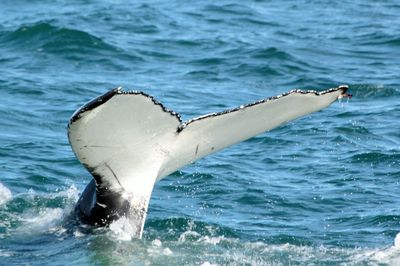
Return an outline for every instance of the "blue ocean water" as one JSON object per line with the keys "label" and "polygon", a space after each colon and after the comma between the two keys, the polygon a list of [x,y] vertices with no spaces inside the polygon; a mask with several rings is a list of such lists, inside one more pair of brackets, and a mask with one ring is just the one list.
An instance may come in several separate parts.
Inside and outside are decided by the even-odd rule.
{"label": "blue ocean water", "polygon": [[[51,1],[3,0],[0,6],[0,265],[330,265],[400,265],[400,183],[400,64],[400,4],[394,0],[381,1],[363,0],[334,2],[326,1],[182,1],[110,1],[59,0]],[[72,113],[88,100],[115,87],[146,91],[185,119],[234,107],[297,88],[322,90],[347,83],[354,97],[349,101],[343,100],[318,113],[300,119],[205,158],[169,176],[155,186],[142,240],[130,239],[124,226],[102,229],[91,228],[74,222],[71,215],[79,195],[91,178],[74,156],[67,139],[66,126]]]}

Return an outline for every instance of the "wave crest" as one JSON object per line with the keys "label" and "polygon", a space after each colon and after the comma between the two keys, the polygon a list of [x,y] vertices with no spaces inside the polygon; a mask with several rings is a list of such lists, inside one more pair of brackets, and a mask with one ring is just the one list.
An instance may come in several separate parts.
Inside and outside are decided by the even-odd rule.
{"label": "wave crest", "polygon": [[111,45],[106,43],[101,39],[87,32],[73,29],[55,26],[47,22],[40,22],[35,24],[22,26],[13,32],[6,34],[6,40],[22,46],[27,46],[45,49],[48,51],[59,51],[67,48],[72,49],[76,48],[85,49],[93,48],[94,49],[117,50],[117,48]]}
{"label": "wave crest", "polygon": [[68,59],[77,59],[88,58],[89,54],[93,59],[100,55],[109,58],[118,57],[128,59],[130,62],[141,61],[141,58],[135,55],[131,55],[124,52],[123,49],[108,43],[101,38],[94,35],[86,31],[64,27],[55,26],[53,22],[44,22],[42,21],[37,23],[28,25],[24,25],[14,31],[6,33],[0,39],[0,43],[4,43],[4,45],[25,51],[33,51],[41,53],[56,55]]}

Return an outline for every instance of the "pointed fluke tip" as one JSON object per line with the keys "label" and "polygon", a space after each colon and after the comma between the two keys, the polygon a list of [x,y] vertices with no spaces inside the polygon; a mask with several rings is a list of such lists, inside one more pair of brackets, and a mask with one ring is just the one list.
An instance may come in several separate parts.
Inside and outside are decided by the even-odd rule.
{"label": "pointed fluke tip", "polygon": [[122,89],[123,88],[120,87],[113,89],[93,99],[87,103],[77,110],[75,112],[72,116],[70,120],[70,124],[76,121],[80,118],[82,114],[95,108],[103,104],[112,98],[115,94],[119,94],[122,93]]}
{"label": "pointed fluke tip", "polygon": [[348,85],[341,85],[337,88],[342,91],[341,95],[339,95],[338,99],[346,98],[350,99],[352,98],[352,94],[348,94],[347,92],[349,88]]}

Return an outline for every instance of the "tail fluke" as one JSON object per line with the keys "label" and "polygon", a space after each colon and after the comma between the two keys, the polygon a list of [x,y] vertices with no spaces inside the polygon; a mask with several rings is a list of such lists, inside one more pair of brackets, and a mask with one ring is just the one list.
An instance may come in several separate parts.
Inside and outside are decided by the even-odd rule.
{"label": "tail fluke", "polygon": [[[96,182],[96,192],[100,200],[100,193],[107,191],[115,192],[130,203],[130,215],[138,227],[137,236],[141,237],[148,204],[155,182],[175,171],[205,156],[279,126],[294,119],[320,110],[328,106],[337,99],[345,95],[348,86],[342,86],[322,92],[296,90],[274,97],[226,111],[210,114],[182,122],[178,114],[167,109],[160,103],[150,96],[141,92],[124,92],[120,89],[114,89],[91,101],[75,112],[68,126],[68,134],[70,143],[77,157],[93,176]],[[106,209],[109,204],[105,202],[100,202]]]}

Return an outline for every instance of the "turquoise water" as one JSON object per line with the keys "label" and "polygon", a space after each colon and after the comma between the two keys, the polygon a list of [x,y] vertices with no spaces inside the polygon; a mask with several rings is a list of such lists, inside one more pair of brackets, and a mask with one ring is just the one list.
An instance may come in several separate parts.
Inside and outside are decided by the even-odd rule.
{"label": "turquoise water", "polygon": [[[400,265],[400,122],[400,19],[400,6],[397,1],[349,1],[334,3],[323,1],[186,1],[151,1],[128,4],[123,1],[44,1],[4,0],[0,5],[0,265],[315,265]],[[142,240],[129,239],[123,226],[97,230],[77,223],[71,215],[79,195],[91,178],[73,155],[67,140],[66,125],[73,112],[88,100],[116,86],[145,91],[187,119],[275,95],[295,88],[322,90],[347,83],[354,98],[333,104],[323,111],[298,120],[203,159],[171,175],[155,186]]]}

